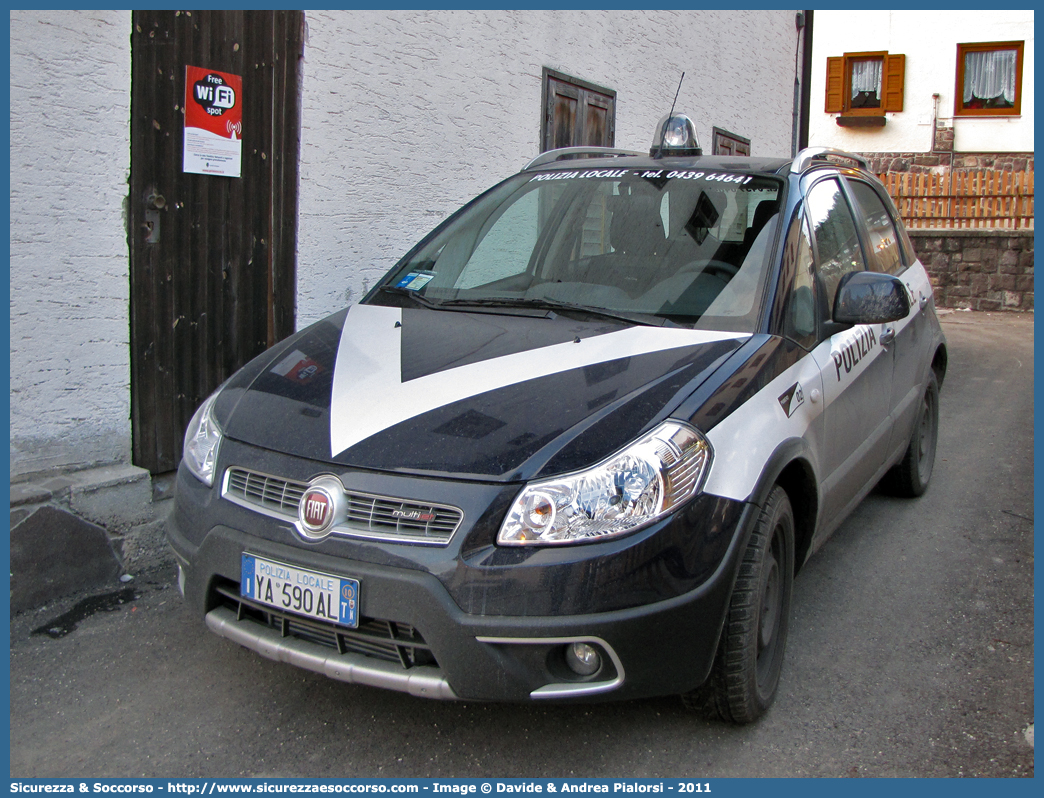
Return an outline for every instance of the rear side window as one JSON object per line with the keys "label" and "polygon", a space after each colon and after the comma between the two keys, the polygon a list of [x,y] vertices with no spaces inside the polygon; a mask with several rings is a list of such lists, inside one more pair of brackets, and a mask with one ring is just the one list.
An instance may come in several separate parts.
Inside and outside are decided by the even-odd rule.
{"label": "rear side window", "polygon": [[826,317],[830,319],[838,285],[842,277],[849,272],[866,270],[865,262],[852,212],[836,179],[827,179],[816,183],[807,194],[806,199],[809,220],[813,229],[817,268],[823,289],[822,296]]}
{"label": "rear side window", "polygon": [[871,270],[893,275],[898,274],[904,267],[899,246],[899,241],[895,225],[882,199],[871,186],[863,182],[850,180],[848,183],[862,212],[869,234]]}

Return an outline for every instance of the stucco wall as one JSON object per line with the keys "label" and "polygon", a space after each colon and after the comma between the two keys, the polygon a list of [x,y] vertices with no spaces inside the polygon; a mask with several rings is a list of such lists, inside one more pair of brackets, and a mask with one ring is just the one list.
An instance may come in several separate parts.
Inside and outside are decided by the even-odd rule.
{"label": "stucco wall", "polygon": [[130,12],[12,11],[10,17],[11,228],[10,325],[11,347],[11,470],[14,475],[50,468],[130,461],[129,387],[128,254],[123,209],[129,166]]}
{"label": "stucco wall", "polygon": [[542,66],[617,91],[616,147],[648,150],[656,121],[669,110],[682,70],[686,75],[676,107],[694,116],[704,148],[709,152],[713,125],[751,139],[753,155],[786,155],[790,152],[796,43],[795,11],[699,11],[653,12],[600,11],[308,12],[303,85],[297,321],[301,327],[359,298],[420,237],[467,200],[519,169],[540,150]]}
{"label": "stucco wall", "polygon": [[[927,11],[815,11],[809,137],[810,144],[836,147],[859,152],[925,152],[931,150],[933,93],[939,93],[939,118],[942,125],[954,125],[954,150],[960,152],[1027,152],[1033,150],[1034,124],[1034,11],[961,11],[948,9]],[[824,113],[826,59],[845,52],[883,51],[906,55],[904,111],[887,114],[884,128],[842,128],[835,123],[836,115]],[[957,43],[1025,40],[1021,116],[953,119]]]}

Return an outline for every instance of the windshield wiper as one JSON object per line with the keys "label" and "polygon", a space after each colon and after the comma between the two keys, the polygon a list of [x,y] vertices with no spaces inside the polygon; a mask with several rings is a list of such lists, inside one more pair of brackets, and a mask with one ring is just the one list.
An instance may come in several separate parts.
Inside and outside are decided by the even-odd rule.
{"label": "windshield wiper", "polygon": [[549,298],[495,297],[472,298],[456,298],[436,301],[428,298],[411,289],[392,285],[386,285],[379,288],[380,292],[407,297],[417,304],[430,309],[439,310],[465,310],[471,308],[495,313],[498,309],[535,310],[550,311],[549,318],[554,318],[556,311],[567,311],[639,325],[677,327],[681,326],[665,316],[612,310]]}
{"label": "windshield wiper", "polygon": [[394,295],[407,297],[420,306],[430,309],[444,311],[458,311],[471,309],[492,314],[499,313],[508,315],[531,316],[544,317],[549,315],[553,318],[555,314],[547,309],[531,305],[510,305],[502,301],[472,300],[464,299],[434,300],[420,294],[415,290],[393,285],[386,285],[379,288],[380,292]]}
{"label": "windshield wiper", "polygon": [[566,311],[585,314],[645,326],[679,326],[668,318],[652,314],[634,313],[606,309],[549,298],[491,297],[473,299],[461,298],[448,300],[438,303],[443,307],[485,307],[489,308],[504,307],[544,309],[554,311]]}

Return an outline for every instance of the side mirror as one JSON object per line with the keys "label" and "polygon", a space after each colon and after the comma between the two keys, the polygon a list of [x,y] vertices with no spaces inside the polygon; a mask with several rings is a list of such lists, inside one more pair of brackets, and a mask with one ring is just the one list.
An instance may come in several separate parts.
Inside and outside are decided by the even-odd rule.
{"label": "side mirror", "polygon": [[891,275],[876,272],[854,271],[843,276],[838,287],[833,310],[833,321],[842,324],[871,324],[897,321],[909,315],[911,305],[910,296],[902,281]]}

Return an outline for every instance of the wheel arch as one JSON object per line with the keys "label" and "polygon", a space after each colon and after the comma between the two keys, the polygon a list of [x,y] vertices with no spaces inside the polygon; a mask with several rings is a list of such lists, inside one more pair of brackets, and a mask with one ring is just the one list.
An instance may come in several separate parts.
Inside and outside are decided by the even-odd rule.
{"label": "wheel arch", "polygon": [[773,451],[750,500],[759,506],[763,506],[776,485],[782,487],[788,496],[794,517],[795,532],[794,555],[795,572],[799,571],[807,556],[814,536],[818,516],[820,501],[817,478],[808,445],[804,440],[799,438],[785,441]]}
{"label": "wheel arch", "polygon": [[948,357],[947,348],[945,343],[940,343],[936,348],[931,365],[931,368],[935,373],[938,386],[941,390],[943,384],[948,362]]}

